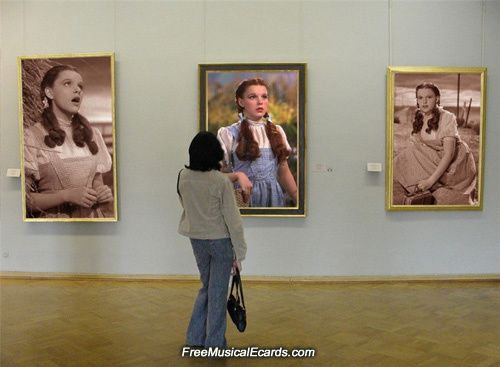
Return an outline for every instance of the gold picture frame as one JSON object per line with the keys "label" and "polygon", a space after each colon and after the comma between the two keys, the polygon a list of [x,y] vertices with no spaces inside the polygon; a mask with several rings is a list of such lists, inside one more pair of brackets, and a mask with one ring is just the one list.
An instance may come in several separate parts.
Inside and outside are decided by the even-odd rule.
{"label": "gold picture frame", "polygon": [[295,203],[287,197],[287,193],[284,189],[285,206],[253,207],[240,207],[241,216],[288,217],[306,217],[306,211],[306,67],[306,63],[272,63],[252,64],[199,64],[199,125],[200,131],[210,131],[217,135],[220,128],[229,126],[238,122],[239,118],[235,100],[235,91],[240,82],[249,78],[262,78],[267,83],[269,94],[269,114],[272,115],[272,120],[284,133],[291,149],[287,162],[288,166],[297,186],[297,199]]}
{"label": "gold picture frame", "polygon": [[[487,69],[482,67],[422,67],[388,66],[387,73],[386,193],[386,211],[482,210],[483,200],[484,143],[485,126],[486,82]],[[436,110],[429,110],[435,105]]]}
{"label": "gold picture frame", "polygon": [[115,121],[114,53],[96,53],[90,54],[18,56],[19,106],[23,218],[24,222],[112,222],[118,220],[117,201]]}

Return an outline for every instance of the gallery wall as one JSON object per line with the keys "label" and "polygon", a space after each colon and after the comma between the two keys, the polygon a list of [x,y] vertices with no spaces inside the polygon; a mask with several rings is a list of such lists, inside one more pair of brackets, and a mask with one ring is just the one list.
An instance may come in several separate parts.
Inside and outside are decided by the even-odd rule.
{"label": "gallery wall", "polygon": [[[1,1],[1,92],[1,211],[0,230],[2,271],[159,275],[189,275],[197,272],[188,240],[176,233],[181,210],[175,188],[177,173],[187,161],[187,148],[198,127],[198,63],[307,62],[307,216],[303,218],[244,217],[249,252],[243,265],[246,275],[267,276],[377,276],[499,273],[500,253],[500,1],[388,1],[5,1]],[[7,168],[20,168],[19,110],[17,56],[115,52],[117,169],[119,221],[115,223],[26,223],[22,221],[21,178],[6,177]],[[487,85],[483,211],[385,212],[385,172],[366,172],[367,161],[385,164],[386,128],[386,67],[393,66],[487,67]],[[320,162],[333,170],[319,173],[313,168]]]}

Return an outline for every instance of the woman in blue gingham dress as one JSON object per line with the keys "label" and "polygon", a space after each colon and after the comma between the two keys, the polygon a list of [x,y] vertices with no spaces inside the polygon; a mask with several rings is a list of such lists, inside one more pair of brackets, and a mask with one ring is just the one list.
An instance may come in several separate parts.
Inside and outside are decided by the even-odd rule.
{"label": "woman in blue gingham dress", "polygon": [[287,158],[291,150],[282,128],[272,122],[267,112],[268,102],[268,87],[261,78],[245,79],[236,90],[236,104],[240,115],[240,121],[230,126],[219,129],[217,136],[222,145],[224,151],[226,171],[235,184],[235,188],[242,188],[245,196],[250,197],[250,207],[285,207],[284,189],[294,203],[296,203],[297,193],[297,186],[288,166]]}
{"label": "woman in blue gingham dress", "polygon": [[[260,148],[260,157],[253,161],[242,161],[238,158],[236,153],[232,151],[232,163],[234,172],[244,172],[253,185],[250,200],[250,207],[281,207],[285,206],[284,194],[277,180],[277,177],[279,165],[273,153],[271,148]],[[240,131],[240,122],[228,128],[232,134],[236,142]],[[264,122],[259,124],[248,122],[252,127],[267,124]],[[241,188],[239,184],[235,181],[235,188]]]}

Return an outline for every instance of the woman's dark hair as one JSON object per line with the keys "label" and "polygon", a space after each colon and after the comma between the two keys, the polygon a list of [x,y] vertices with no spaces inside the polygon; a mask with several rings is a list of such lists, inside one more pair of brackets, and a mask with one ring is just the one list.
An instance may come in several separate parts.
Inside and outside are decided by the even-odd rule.
{"label": "woman's dark hair", "polygon": [[[45,144],[51,148],[62,145],[66,137],[65,132],[61,129],[58,121],[52,109],[53,100],[46,96],[45,91],[46,87],[52,87],[59,74],[63,71],[68,70],[80,73],[77,69],[68,65],[57,65],[48,70],[44,76],[41,83],[40,96],[45,107],[42,113],[42,125],[48,133],[44,140]],[[93,131],[89,122],[85,117],[77,113],[72,118],[73,140],[77,146],[82,147],[86,144],[93,155],[97,154],[98,150],[97,144],[92,140],[93,136]]]}
{"label": "woman's dark hair", "polygon": [[[424,82],[416,87],[416,97],[419,90],[424,89],[429,89],[433,91],[437,98],[436,104],[432,112],[433,116],[428,122],[428,126],[425,130],[429,135],[432,130],[437,131],[439,125],[440,113],[439,109],[440,97],[440,91],[438,87],[434,83],[428,82]],[[411,134],[414,134],[420,132],[423,126],[424,120],[424,115],[420,109],[417,101],[417,109],[415,113],[415,118],[413,124],[413,130]]]}
{"label": "woman's dark hair", "polygon": [[189,147],[189,166],[185,167],[196,171],[201,171],[220,170],[221,166],[220,162],[223,160],[224,156],[223,150],[219,141],[213,133],[205,131],[201,131],[193,139]]}
{"label": "woman's dark hair", "polygon": [[[238,138],[238,144],[235,151],[238,158],[242,161],[253,161],[260,157],[260,150],[258,145],[249,126],[248,122],[245,117],[240,126],[240,132]],[[273,153],[277,157],[279,164],[286,160],[290,152],[286,147],[282,138],[282,137],[277,128],[271,121],[267,120],[266,127],[266,134],[269,140]],[[238,99],[243,98],[247,88],[254,85],[265,86],[269,94],[269,88],[266,83],[262,78],[250,78],[242,81],[237,88],[235,94],[235,102],[239,113],[243,113],[244,109],[238,104]],[[267,119],[269,116],[267,112],[264,117]]]}

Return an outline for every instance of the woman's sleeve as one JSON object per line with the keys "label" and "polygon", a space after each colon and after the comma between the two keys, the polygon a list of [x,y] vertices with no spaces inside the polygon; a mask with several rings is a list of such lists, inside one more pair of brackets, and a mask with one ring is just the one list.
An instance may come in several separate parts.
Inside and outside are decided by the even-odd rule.
{"label": "woman's sleeve", "polygon": [[234,138],[230,130],[226,127],[223,127],[218,130],[217,134],[217,138],[220,142],[223,150],[224,152],[224,159],[225,167],[231,167],[231,152],[234,139]]}
{"label": "woman's sleeve", "polygon": [[445,113],[441,113],[441,118],[439,124],[439,134],[438,139],[442,140],[447,137],[452,137],[457,138],[459,137],[458,130],[457,122],[456,118],[454,114],[447,112],[449,113],[443,112]]}
{"label": "woman's sleeve", "polygon": [[282,136],[284,142],[288,150],[291,150],[291,147],[288,142],[287,137],[283,129],[280,125],[276,125],[276,126],[278,130]]}
{"label": "woman's sleeve", "polygon": [[24,130],[24,166],[26,177],[30,177],[36,181],[40,180],[39,167],[38,165],[37,154],[38,149],[36,148],[37,142],[33,132],[31,129],[34,129],[34,127]]}
{"label": "woman's sleeve", "polygon": [[221,190],[222,196],[222,214],[230,235],[231,241],[236,255],[236,259],[241,262],[246,258],[247,245],[244,236],[243,224],[234,193],[233,186],[229,179],[224,176],[223,182]]}
{"label": "woman's sleeve", "polygon": [[98,146],[97,161],[97,172],[102,173],[108,172],[112,166],[112,160],[107,147],[101,134],[100,130],[94,127],[93,130],[94,136],[93,140],[95,141]]}

